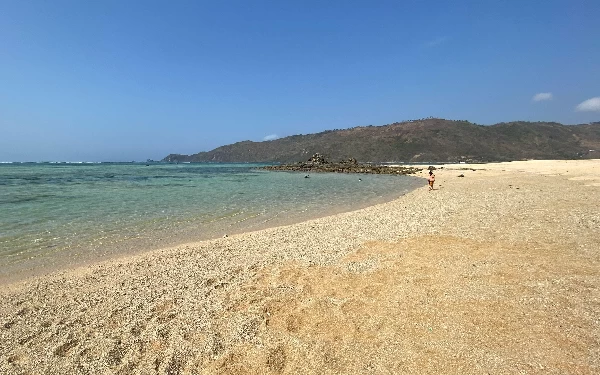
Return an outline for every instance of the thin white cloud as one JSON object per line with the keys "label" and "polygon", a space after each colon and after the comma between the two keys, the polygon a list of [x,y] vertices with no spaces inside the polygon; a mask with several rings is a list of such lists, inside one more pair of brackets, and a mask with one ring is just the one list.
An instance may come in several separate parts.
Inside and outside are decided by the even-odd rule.
{"label": "thin white cloud", "polygon": [[425,43],[424,44],[425,47],[435,47],[445,42],[450,38],[446,36],[443,36],[429,41]]}
{"label": "thin white cloud", "polygon": [[551,100],[553,99],[553,94],[549,92],[547,93],[538,93],[533,96],[532,100],[536,102]]}
{"label": "thin white cloud", "polygon": [[263,141],[271,141],[279,138],[280,137],[276,134],[270,134],[272,135],[268,135],[263,138]]}
{"label": "thin white cloud", "polygon": [[577,104],[576,111],[596,111],[600,112],[600,97],[595,97],[590,99],[586,100],[578,105]]}

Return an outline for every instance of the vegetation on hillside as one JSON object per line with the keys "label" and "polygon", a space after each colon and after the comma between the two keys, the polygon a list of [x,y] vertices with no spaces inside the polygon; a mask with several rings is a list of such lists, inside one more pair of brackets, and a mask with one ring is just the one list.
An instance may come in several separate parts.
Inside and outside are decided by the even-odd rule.
{"label": "vegetation on hillside", "polygon": [[454,162],[465,161],[482,162],[533,159],[572,159],[600,157],[600,123],[567,126],[551,122],[513,122],[484,126],[462,121],[428,118],[380,126],[368,126],[331,130],[313,134],[291,136],[271,141],[256,142],[244,141],[219,147],[213,150],[190,155],[171,154],[162,160],[170,162],[275,162],[288,163],[306,160],[315,153],[319,153],[331,160],[354,158],[361,162]]}

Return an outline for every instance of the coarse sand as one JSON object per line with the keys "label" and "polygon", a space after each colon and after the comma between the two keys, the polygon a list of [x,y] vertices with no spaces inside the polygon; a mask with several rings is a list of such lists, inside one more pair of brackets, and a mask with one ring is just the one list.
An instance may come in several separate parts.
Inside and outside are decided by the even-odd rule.
{"label": "coarse sand", "polygon": [[150,252],[5,285],[0,290],[0,374],[599,374],[600,364],[600,160],[534,161],[486,164],[437,165],[435,190],[429,193],[425,179],[423,187],[390,202],[355,211],[295,224]]}

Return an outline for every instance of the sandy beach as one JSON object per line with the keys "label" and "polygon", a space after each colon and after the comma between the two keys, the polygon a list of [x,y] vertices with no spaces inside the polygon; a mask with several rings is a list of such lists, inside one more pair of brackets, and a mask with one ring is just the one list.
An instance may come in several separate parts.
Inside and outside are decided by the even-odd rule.
{"label": "sandy beach", "polygon": [[600,374],[600,160],[443,165],[436,172],[436,191],[429,192],[424,179],[423,187],[387,203],[355,211],[290,225],[164,249],[2,286],[0,293],[0,374],[486,374]]}

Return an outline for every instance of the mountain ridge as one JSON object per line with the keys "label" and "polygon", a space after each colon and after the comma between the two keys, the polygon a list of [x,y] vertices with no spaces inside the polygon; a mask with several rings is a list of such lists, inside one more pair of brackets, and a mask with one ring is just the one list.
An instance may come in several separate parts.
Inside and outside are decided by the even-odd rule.
{"label": "mountain ridge", "polygon": [[378,126],[358,126],[353,128],[329,130],[317,133],[294,135],[269,141],[256,142],[248,140],[218,147],[212,150],[189,155],[170,154],[161,161],[170,162],[273,162],[286,163],[302,161],[318,152],[331,160],[354,158],[361,162],[486,162],[531,159],[565,159],[600,158],[600,122],[576,125],[564,125],[554,122],[530,122],[518,121],[488,125],[479,125],[463,120],[452,120],[429,118],[399,122]]}

